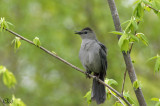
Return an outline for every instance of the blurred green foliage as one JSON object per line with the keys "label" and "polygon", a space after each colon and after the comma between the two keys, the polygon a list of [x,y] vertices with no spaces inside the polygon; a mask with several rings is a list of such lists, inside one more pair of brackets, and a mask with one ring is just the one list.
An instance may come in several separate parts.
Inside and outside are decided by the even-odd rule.
{"label": "blurred green foliage", "polygon": [[[41,40],[41,45],[47,48],[51,51],[53,50],[56,54],[77,66],[83,69],[78,57],[78,54],[81,42],[80,37],[74,34],[74,31],[79,30],[87,26],[91,27],[96,33],[99,40],[108,47],[108,63],[107,78],[115,79],[118,83],[118,86],[112,86],[119,91],[121,91],[125,66],[121,51],[117,43],[117,37],[109,32],[114,31],[114,27],[107,0],[80,0],[82,1],[74,0],[52,0],[54,1],[40,0],[0,0],[0,17],[5,17],[7,21],[11,22],[14,26],[9,28],[31,40],[37,36]],[[22,99],[26,105],[31,106],[87,106],[87,102],[84,98],[84,95],[90,90],[91,86],[92,80],[85,79],[84,75],[78,72],[61,62],[53,58],[37,48],[21,40],[21,47],[14,53],[14,45],[10,45],[14,37],[6,31],[0,33],[0,65],[6,66],[15,75],[17,82],[15,89],[8,89],[0,79],[0,97],[2,98],[11,97],[13,94]],[[160,32],[159,29],[160,19],[152,12],[144,12],[144,19],[139,25],[138,32],[142,32],[147,36],[149,45],[148,47],[140,42],[134,44],[131,56],[135,62],[134,64],[138,80],[141,81],[143,87],[142,90],[145,98],[149,106],[154,106],[155,102],[151,101],[151,97],[160,98],[160,82],[159,84],[160,77],[159,73],[154,74],[154,70],[155,60],[147,63],[146,62],[149,58],[155,56],[156,54],[160,54],[160,40],[159,36]],[[122,23],[130,19],[133,11],[133,0],[115,0],[119,14],[121,22]],[[125,87],[125,91],[129,91],[129,93],[138,105],[130,79],[127,74]],[[102,106],[109,106],[114,105],[116,99],[112,96],[111,99],[106,101]],[[90,106],[95,106],[96,102],[92,102]]]}

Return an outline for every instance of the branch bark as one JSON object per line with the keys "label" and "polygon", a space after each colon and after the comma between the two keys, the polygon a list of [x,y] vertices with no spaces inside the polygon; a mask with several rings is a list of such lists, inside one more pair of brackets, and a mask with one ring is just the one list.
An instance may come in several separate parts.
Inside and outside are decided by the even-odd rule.
{"label": "branch bark", "polygon": [[[122,32],[122,27],[121,29],[120,21],[116,6],[114,0],[108,0],[108,2],[112,16],[114,23],[114,24],[116,31],[118,31]],[[128,53],[122,52],[123,54],[124,59],[126,66],[126,67],[128,71],[129,76],[132,83],[133,85],[133,82],[137,80],[137,79],[136,75],[135,70],[132,63],[129,52]],[[137,88],[139,89],[134,89],[136,96],[138,100],[140,106],[147,106],[147,105],[144,98],[141,88]],[[120,38],[120,35],[117,35],[118,39]]]}
{"label": "branch bark", "polygon": [[[44,51],[45,52],[50,55],[54,57],[64,63],[78,71],[84,74],[85,74],[87,73],[86,72],[80,69],[67,61],[62,58],[51,52],[45,48],[41,46],[39,47],[37,46],[37,47]],[[109,89],[112,91],[119,97],[129,106],[131,106],[131,104],[123,97],[125,96],[123,96],[116,90],[107,84],[103,81],[101,80],[97,77],[90,74],[87,74],[88,75],[92,78],[96,78],[100,83],[104,85]],[[16,33],[11,30],[7,29],[5,29],[5,30],[14,35],[20,38],[20,39],[25,41],[35,46],[36,46],[35,44],[31,41],[24,37]]]}

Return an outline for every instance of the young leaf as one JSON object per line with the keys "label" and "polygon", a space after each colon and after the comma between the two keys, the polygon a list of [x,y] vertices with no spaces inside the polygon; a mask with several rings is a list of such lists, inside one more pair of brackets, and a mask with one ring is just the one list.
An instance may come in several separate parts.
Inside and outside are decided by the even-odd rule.
{"label": "young leaf", "polygon": [[[158,0],[153,0],[152,7],[158,10],[160,10],[160,1]],[[155,11],[154,9],[154,11],[157,15],[158,11]]]}
{"label": "young leaf", "polygon": [[160,99],[158,98],[151,98],[151,101],[160,101]]}
{"label": "young leaf", "polygon": [[[10,22],[5,21],[5,18],[3,17],[3,18],[1,17],[1,20],[0,20],[1,32],[2,30],[7,28],[8,29],[9,27],[8,24],[10,24],[11,25],[11,23]],[[12,24],[13,25],[13,24]]]}
{"label": "young leaf", "polygon": [[150,1],[144,0],[142,0],[144,4],[145,4],[149,5],[153,7],[153,5]]}
{"label": "young leaf", "polygon": [[13,96],[12,94],[12,101],[14,102],[9,105],[12,106],[26,106],[23,101],[19,98],[15,98],[14,94]]}
{"label": "young leaf", "polygon": [[125,33],[123,33],[123,34],[120,38],[118,42],[119,47],[121,48],[123,44],[125,39],[127,39],[128,35]]}
{"label": "young leaf", "polygon": [[0,74],[4,73],[6,71],[6,67],[5,67],[1,65],[0,68]]}
{"label": "young leaf", "polygon": [[134,101],[129,94],[129,92],[123,92],[124,97],[132,104],[136,103]]}
{"label": "young leaf", "polygon": [[84,97],[85,98],[87,99],[88,106],[89,106],[90,103],[91,105],[91,91],[92,90],[88,91]]}
{"label": "young leaf", "polygon": [[115,31],[114,31],[110,32],[110,33],[118,35],[123,35],[123,32]]}
{"label": "young leaf", "polygon": [[118,85],[117,81],[116,81],[113,79],[106,79],[105,82],[109,85]]}
{"label": "young leaf", "polygon": [[129,40],[127,39],[125,39],[121,47],[121,51],[127,52],[129,49]]}
{"label": "young leaf", "polygon": [[21,45],[20,38],[18,37],[14,37],[16,38],[12,41],[12,45],[14,42],[14,49],[17,50],[20,46]]}
{"label": "young leaf", "polygon": [[157,55],[156,64],[155,62],[154,72],[158,72],[160,69],[160,56]]}
{"label": "young leaf", "polygon": [[124,106],[118,101],[116,101],[114,105],[115,106]]}
{"label": "young leaf", "polygon": [[132,28],[132,24],[131,20],[130,20],[125,30],[125,32],[129,32]]}
{"label": "young leaf", "polygon": [[131,21],[129,20],[128,20],[124,22],[120,25],[122,26],[127,23]]}
{"label": "young leaf", "polygon": [[41,44],[39,39],[40,38],[36,37],[33,39],[33,43],[37,46],[40,47]]}
{"label": "young leaf", "polygon": [[136,35],[147,47],[148,45],[148,41],[146,37],[143,33],[137,33]]}
{"label": "young leaf", "polygon": [[53,54],[57,55],[56,52],[52,51]]}
{"label": "young leaf", "polygon": [[134,30],[137,30],[138,29],[138,25],[134,17],[133,17],[131,21],[132,24],[134,28]]}
{"label": "young leaf", "polygon": [[107,96],[108,101],[111,97],[111,94],[109,90],[108,89]]}
{"label": "young leaf", "polygon": [[144,9],[148,11],[149,13],[150,11],[152,9],[147,6],[144,6]]}
{"label": "young leaf", "polygon": [[160,106],[160,102],[157,102],[155,106]]}
{"label": "young leaf", "polygon": [[140,19],[142,19],[144,14],[144,10],[140,2],[137,9],[137,14]]}
{"label": "young leaf", "polygon": [[14,87],[15,83],[16,85],[16,80],[12,72],[11,72],[6,69],[5,73],[4,71],[3,74],[3,81],[6,86],[10,88],[13,87]]}
{"label": "young leaf", "polygon": [[157,58],[157,56],[155,56],[150,58],[146,61],[148,62],[152,60]]}
{"label": "young leaf", "polygon": [[134,15],[136,19],[141,20],[142,20],[144,12],[144,10],[141,3],[143,2],[141,0],[136,6],[133,13],[133,17]]}
{"label": "young leaf", "polygon": [[141,87],[142,87],[142,85],[140,81],[137,80],[133,82],[133,86],[136,90],[137,89]]}
{"label": "young leaf", "polygon": [[139,42],[138,36],[137,38],[135,35],[134,35],[130,33],[129,36],[131,37],[130,41],[133,42],[131,41],[136,42],[134,41]]}

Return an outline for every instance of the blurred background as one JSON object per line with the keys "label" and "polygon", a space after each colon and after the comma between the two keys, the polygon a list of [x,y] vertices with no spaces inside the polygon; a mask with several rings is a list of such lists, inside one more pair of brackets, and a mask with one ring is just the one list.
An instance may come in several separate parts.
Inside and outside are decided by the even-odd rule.
{"label": "blurred background", "polygon": [[[99,41],[106,45],[108,49],[108,63],[107,78],[115,79],[118,83],[118,86],[113,86],[116,90],[121,91],[125,67],[125,66],[122,54],[117,44],[117,37],[109,32],[114,31],[114,27],[107,0],[67,0],[0,0],[0,17],[5,17],[7,21],[11,22],[14,26],[9,28],[14,31],[31,40],[35,38],[36,36],[40,38],[41,44],[50,51],[54,51],[59,56],[82,69],[83,69],[78,56],[81,43],[80,36],[75,35],[74,32],[88,26],[92,28],[96,33]],[[0,65],[6,66],[9,70],[13,72],[17,80],[17,83],[14,89],[9,89],[2,83],[2,77],[0,77],[0,95],[2,98],[9,97],[13,94],[17,97],[22,99],[26,105],[31,106],[87,106],[87,102],[84,98],[84,94],[91,89],[92,80],[86,79],[85,75],[75,70],[56,59],[48,55],[34,46],[23,41],[21,46],[15,53],[13,45],[10,44],[15,37],[6,31],[4,32],[0,32]],[[135,61],[134,65],[138,79],[142,82],[142,90],[147,103],[150,106],[154,106],[155,103],[149,99],[155,97],[160,98],[160,72],[154,74],[154,70],[155,60],[145,63],[149,58],[155,56],[159,53],[160,55],[160,31],[159,29],[160,19],[152,12],[145,12],[144,19],[140,24],[137,32],[143,32],[147,37],[149,41],[149,47],[145,46],[142,42],[135,43],[131,54],[132,59]],[[135,5],[133,5],[134,0],[115,0],[119,14],[121,23],[130,19]],[[125,91],[128,91],[138,105],[132,86],[131,82],[127,74],[125,87]],[[116,99],[112,96],[111,99],[106,101],[100,106],[111,106],[115,103]],[[96,106],[96,102],[92,102],[90,106]]]}

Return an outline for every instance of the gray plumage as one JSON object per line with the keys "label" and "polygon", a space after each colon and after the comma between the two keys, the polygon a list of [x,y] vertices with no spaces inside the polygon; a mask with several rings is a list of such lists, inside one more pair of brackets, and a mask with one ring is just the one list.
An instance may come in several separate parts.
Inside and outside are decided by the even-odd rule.
{"label": "gray plumage", "polygon": [[[106,74],[107,65],[106,54],[106,48],[103,44],[98,41],[95,34],[91,29],[87,27],[87,28],[82,29],[82,30],[75,33],[80,35],[82,39],[82,42],[80,50],[79,55],[80,60],[84,68],[86,69],[87,73],[91,73],[93,72],[95,76],[99,77],[103,82]],[[92,90],[91,98],[97,102],[97,104],[100,104],[104,102],[106,98],[106,95],[105,86],[97,81],[96,79],[93,79]]]}

